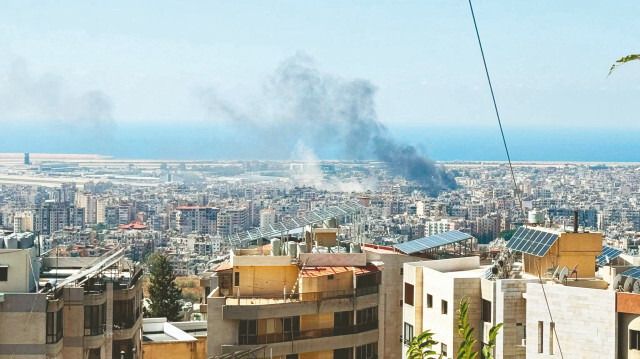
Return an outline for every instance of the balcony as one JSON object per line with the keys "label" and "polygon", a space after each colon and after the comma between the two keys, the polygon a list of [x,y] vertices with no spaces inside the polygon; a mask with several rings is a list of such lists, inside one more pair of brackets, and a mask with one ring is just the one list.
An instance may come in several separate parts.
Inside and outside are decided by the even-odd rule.
{"label": "balcony", "polygon": [[272,333],[261,335],[255,336],[257,343],[251,343],[253,344],[269,344],[294,341],[300,340],[313,339],[337,336],[356,334],[378,329],[378,322],[370,322],[372,323],[367,323],[345,327],[313,329],[302,331],[297,331],[285,333]]}
{"label": "balcony", "polygon": [[378,286],[334,291],[301,293],[276,296],[274,295],[238,297],[225,297],[225,304],[223,308],[223,319],[228,320],[235,320],[275,318],[296,315],[304,315],[360,309],[378,305]]}
{"label": "balcony", "polygon": [[[344,328],[332,328],[311,330],[289,333],[286,335],[281,334],[271,335],[258,335],[257,341],[268,342],[270,350],[273,349],[273,356],[284,356],[304,352],[310,352],[332,350],[342,345],[355,347],[377,342],[379,333],[378,332],[376,322],[375,326],[368,327],[364,326],[359,329],[356,326]],[[229,353],[253,348],[258,345],[263,344],[245,344],[243,345],[221,345],[222,353]]]}

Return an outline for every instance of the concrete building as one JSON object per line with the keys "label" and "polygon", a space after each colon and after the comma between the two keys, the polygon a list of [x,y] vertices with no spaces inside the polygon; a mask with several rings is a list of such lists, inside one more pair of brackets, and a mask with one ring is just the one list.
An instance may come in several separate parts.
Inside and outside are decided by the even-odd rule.
{"label": "concrete building", "polygon": [[[216,274],[211,277],[213,289],[207,298],[208,332],[218,334],[208,336],[208,355],[213,357],[226,353],[232,353],[266,345],[266,357],[284,358],[362,358],[383,357],[379,352],[379,288],[381,281],[380,263],[367,262],[367,254],[356,250],[350,253],[306,253],[306,243],[285,242],[286,254],[281,251],[279,240],[273,240],[272,244],[255,249],[232,249],[230,260],[216,269]],[[263,357],[258,351],[256,357]]]}
{"label": "concrete building", "polygon": [[[529,233],[517,232],[509,243],[512,253],[504,251],[496,258],[481,264],[480,257],[455,258],[404,264],[404,279],[403,340],[406,345],[413,337],[426,330],[432,330],[438,345],[434,350],[446,357],[456,356],[461,339],[457,332],[457,310],[462,298],[468,298],[470,308],[469,321],[476,330],[478,341],[475,350],[480,351],[482,344],[488,342],[489,329],[500,322],[504,324],[497,337],[494,358],[548,358],[558,355],[561,347],[565,358],[615,358],[619,334],[616,323],[616,292],[607,289],[608,283],[595,275],[596,257],[601,253],[602,237],[601,233],[584,233],[562,232],[546,228],[528,228]],[[545,247],[527,238],[544,238]],[[513,255],[522,251],[522,261]],[[525,246],[517,244],[521,238],[525,238]],[[592,340],[596,332],[600,340]],[[565,277],[558,276],[561,271]]]}
{"label": "concrete building", "polygon": [[28,232],[34,232],[33,223],[33,219],[34,215],[32,211],[23,211],[21,212],[15,212],[13,219],[13,230],[15,233]]}
{"label": "concrete building", "polygon": [[166,318],[145,318],[143,321],[142,338],[143,336],[142,349],[142,359],[149,359],[179,358],[189,359],[207,359],[207,321],[187,322],[177,322],[169,323]]}
{"label": "concrete building", "polygon": [[0,249],[0,332],[0,358],[83,358],[121,358],[120,352],[124,351],[126,358],[140,358],[140,339],[142,320],[142,307],[141,268],[125,261],[123,250],[110,253],[102,257],[48,257],[38,258],[37,249],[27,237],[18,239],[18,249],[12,249],[14,243],[10,241],[9,249]]}
{"label": "concrete building", "polygon": [[276,222],[276,212],[274,209],[270,208],[266,208],[261,210],[260,209],[259,215],[260,219],[259,221],[259,225],[260,227],[264,227],[275,224]]}
{"label": "concrete building", "polygon": [[180,231],[184,234],[194,233],[203,234],[216,234],[217,217],[219,210],[213,207],[199,206],[181,206],[176,208],[178,212],[177,215],[177,220]]}

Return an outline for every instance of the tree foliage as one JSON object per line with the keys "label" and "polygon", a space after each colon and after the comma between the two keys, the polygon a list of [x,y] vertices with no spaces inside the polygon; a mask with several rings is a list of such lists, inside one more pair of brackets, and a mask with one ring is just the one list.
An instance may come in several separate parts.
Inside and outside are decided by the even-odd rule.
{"label": "tree foliage", "polygon": [[469,305],[468,298],[463,298],[459,306],[458,313],[458,333],[462,338],[458,351],[457,359],[474,359],[478,353],[473,353],[473,346],[476,344],[477,340],[474,335],[474,329],[468,322]]}
{"label": "tree foliage", "polygon": [[609,73],[609,75],[619,66],[623,64],[631,61],[640,60],[640,54],[632,54],[623,57],[616,61],[611,67]]}
{"label": "tree foliage", "polygon": [[162,255],[158,255],[155,261],[151,274],[149,290],[150,300],[149,311],[150,317],[165,317],[170,321],[177,321],[181,320],[180,313],[181,306],[179,301],[182,291],[177,286],[175,281],[176,277],[173,273],[173,268],[167,257]]}
{"label": "tree foliage", "polygon": [[[432,346],[438,344],[438,342],[433,340],[434,333],[427,329],[426,331],[417,336],[413,338],[409,344],[409,347],[407,351],[407,359],[431,359],[433,355],[436,355],[436,352],[432,350]],[[442,358],[442,355],[439,357]]]}

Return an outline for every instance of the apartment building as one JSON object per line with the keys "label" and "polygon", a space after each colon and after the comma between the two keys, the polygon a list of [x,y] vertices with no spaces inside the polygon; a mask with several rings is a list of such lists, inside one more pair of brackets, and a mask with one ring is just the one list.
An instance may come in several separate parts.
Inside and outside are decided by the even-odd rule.
{"label": "apartment building", "polygon": [[[426,330],[432,330],[439,344],[434,350],[446,358],[455,356],[461,339],[457,332],[457,310],[462,298],[468,298],[470,307],[469,323],[477,329],[478,341],[475,350],[480,351],[482,343],[487,343],[489,329],[499,323],[504,323],[496,340],[495,358],[549,358],[562,352],[565,358],[614,358],[619,348],[616,343],[625,342],[624,330],[619,330],[617,324],[622,314],[616,314],[616,291],[607,290],[609,283],[596,273],[596,257],[602,253],[602,234],[566,232],[542,227],[522,228],[518,230],[505,249],[492,261],[481,262],[479,257],[455,258],[404,264],[404,279],[403,340],[406,345],[413,337]],[[623,309],[630,313],[622,315],[631,326],[638,310],[628,305]],[[599,340],[592,340],[597,332]]]}
{"label": "apartment building", "polygon": [[177,215],[177,220],[180,231],[184,234],[194,233],[203,234],[216,234],[217,218],[219,210],[213,207],[199,206],[181,206],[176,208],[178,212]]}
{"label": "apartment building", "polygon": [[[267,350],[254,353],[257,357],[289,358],[378,358],[379,354],[379,287],[381,283],[381,262],[367,262],[367,256],[356,245],[351,252],[338,251],[338,247],[333,247],[333,253],[327,251],[307,253],[306,248],[318,248],[305,243],[285,242],[284,247],[278,238],[269,245],[253,249],[236,249],[231,251],[230,260],[219,266],[212,278],[211,292],[207,298],[208,333],[217,333],[208,337],[208,355],[212,357],[252,349],[262,346]],[[323,242],[332,237],[335,243],[335,232],[322,232]]]}
{"label": "apartment building", "polygon": [[102,257],[38,257],[39,250],[33,243],[33,234],[30,238],[24,233],[22,237],[6,242],[0,252],[0,331],[0,358],[66,358],[90,359],[104,358],[140,358],[140,337],[142,321],[142,305],[141,268],[124,260],[124,250],[112,252]]}
{"label": "apartment building", "polygon": [[217,215],[217,230],[220,235],[224,237],[247,230],[250,226],[249,217],[249,208],[244,206],[234,208],[225,208]]}

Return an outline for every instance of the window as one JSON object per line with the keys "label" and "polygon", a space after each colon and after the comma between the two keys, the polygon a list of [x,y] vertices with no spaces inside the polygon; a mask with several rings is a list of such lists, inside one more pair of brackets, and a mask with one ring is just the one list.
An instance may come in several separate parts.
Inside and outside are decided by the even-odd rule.
{"label": "window", "polygon": [[408,345],[409,342],[413,339],[414,335],[414,330],[413,326],[405,322],[404,325],[404,333],[403,340],[404,338],[404,343]]}
{"label": "window", "polygon": [[553,340],[555,327],[555,323],[551,322],[553,323],[550,323],[549,340],[549,353],[550,355],[554,355],[553,345],[554,346]]}
{"label": "window", "polygon": [[341,348],[339,349],[334,349],[333,358],[336,359],[352,359],[353,357],[353,348]]}
{"label": "window", "polygon": [[640,331],[630,330],[629,333],[629,349],[640,350]]}
{"label": "window", "polygon": [[448,305],[447,301],[443,300],[441,302],[441,313],[446,315],[447,313],[448,315]]}
{"label": "window", "polygon": [[403,305],[403,300],[401,299],[399,303],[400,307],[404,306]]}
{"label": "window", "polygon": [[356,318],[357,332],[362,332],[372,330],[378,328],[378,307],[371,307],[362,310],[358,310],[356,314]]}
{"label": "window", "polygon": [[372,343],[357,347],[356,348],[356,359],[370,359],[377,358],[377,341],[376,343]]}
{"label": "window", "polygon": [[328,275],[327,279],[329,280],[333,280],[334,279],[334,275],[332,274],[330,275]]}
{"label": "window", "polygon": [[426,304],[427,308],[432,308],[433,304],[433,296],[431,294],[427,294],[426,300]]}
{"label": "window", "polygon": [[295,336],[300,332],[300,319],[299,315],[294,317],[289,317],[281,318],[282,322],[283,334],[283,338],[286,340],[294,340]]}
{"label": "window", "polygon": [[137,318],[134,312],[134,300],[119,300],[113,301],[113,307],[114,311],[113,316],[113,324],[115,329],[125,329],[132,328]]}
{"label": "window", "polygon": [[402,277],[403,273],[403,268],[400,268],[400,274]]}
{"label": "window", "polygon": [[234,275],[235,282],[234,284],[235,286],[239,286],[240,277],[240,273],[239,272],[235,272]]}
{"label": "window", "polygon": [[441,343],[441,353],[443,357],[446,357],[448,355],[447,350],[447,345],[443,343]]}
{"label": "window", "polygon": [[257,320],[240,320],[239,333],[239,339],[238,341],[240,345],[257,344]]}
{"label": "window", "polygon": [[348,329],[352,328],[353,322],[353,311],[345,311],[341,312],[334,312],[334,330],[336,335],[350,334]]}
{"label": "window", "polygon": [[493,321],[491,319],[492,317],[492,304],[490,301],[482,299],[482,320],[489,323]]}
{"label": "window", "polygon": [[299,355],[297,354],[288,354],[287,356],[286,354],[286,359],[298,359],[299,357]]}
{"label": "window", "polygon": [[63,310],[62,308],[56,312],[47,312],[46,323],[46,344],[56,343],[62,338],[63,334]]}
{"label": "window", "polygon": [[103,334],[105,330],[106,324],[106,307],[104,303],[103,305],[85,306],[84,311],[84,336],[93,336]]}
{"label": "window", "polygon": [[543,353],[543,323],[544,322],[540,321],[538,323],[538,353]]}
{"label": "window", "polygon": [[0,265],[0,281],[8,281],[8,266],[4,265]]}
{"label": "window", "polygon": [[404,302],[408,305],[414,305],[414,288],[413,284],[405,283],[405,293]]}

